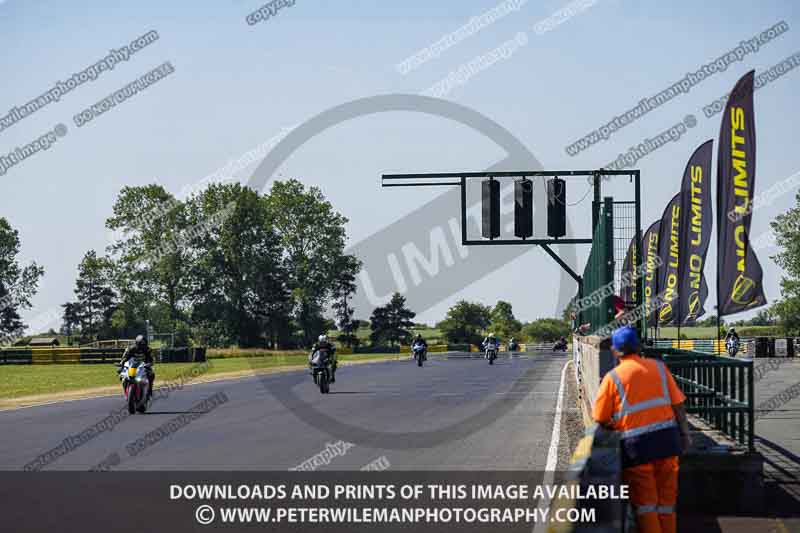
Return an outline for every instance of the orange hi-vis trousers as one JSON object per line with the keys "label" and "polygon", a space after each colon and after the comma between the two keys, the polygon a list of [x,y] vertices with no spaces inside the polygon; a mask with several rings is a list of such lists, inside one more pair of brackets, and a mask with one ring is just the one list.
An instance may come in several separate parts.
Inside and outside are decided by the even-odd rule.
{"label": "orange hi-vis trousers", "polygon": [[677,456],[659,459],[623,470],[623,480],[629,487],[630,500],[636,512],[638,526],[640,533],[676,533],[677,523],[675,511],[678,489],[679,460]]}

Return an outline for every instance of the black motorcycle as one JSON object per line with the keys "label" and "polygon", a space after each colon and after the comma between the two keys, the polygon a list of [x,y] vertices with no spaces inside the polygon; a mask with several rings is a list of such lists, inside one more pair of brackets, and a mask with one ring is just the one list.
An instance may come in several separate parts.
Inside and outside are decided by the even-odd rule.
{"label": "black motorcycle", "polygon": [[315,385],[318,385],[321,393],[325,394],[329,393],[330,381],[332,374],[331,358],[329,352],[326,350],[316,350],[312,356],[311,363],[312,374]]}
{"label": "black motorcycle", "polygon": [[485,357],[489,362],[490,365],[493,365],[494,361],[497,357],[498,349],[498,345],[493,342],[487,342],[485,350]]}
{"label": "black motorcycle", "polygon": [[568,346],[566,342],[562,342],[558,341],[555,345],[554,344],[553,351],[558,352],[566,352]]}
{"label": "black motorcycle", "polygon": [[729,357],[735,357],[739,350],[740,342],[738,338],[734,337],[729,337],[726,342],[726,350],[728,353]]}
{"label": "black motorcycle", "polygon": [[425,361],[427,357],[426,356],[426,348],[424,344],[419,343],[415,343],[412,347],[414,357],[417,362],[419,367],[423,367],[423,361]]}

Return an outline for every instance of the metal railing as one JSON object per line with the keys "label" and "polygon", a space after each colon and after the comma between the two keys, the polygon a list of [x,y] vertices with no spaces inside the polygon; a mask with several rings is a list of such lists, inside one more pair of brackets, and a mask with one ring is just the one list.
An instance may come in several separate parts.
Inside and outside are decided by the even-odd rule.
{"label": "metal railing", "polygon": [[686,403],[687,413],[694,414],[735,441],[747,447],[749,451],[754,451],[754,430],[755,416],[753,361],[738,359],[694,351],[663,348],[644,348],[645,355],[657,357],[661,356],[673,375],[677,383],[687,397]]}

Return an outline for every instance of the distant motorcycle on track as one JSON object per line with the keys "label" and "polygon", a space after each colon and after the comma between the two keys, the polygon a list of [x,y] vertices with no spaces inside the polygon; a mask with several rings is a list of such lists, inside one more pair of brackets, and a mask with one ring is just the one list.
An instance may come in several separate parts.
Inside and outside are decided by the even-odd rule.
{"label": "distant motorcycle on track", "polygon": [[427,359],[426,354],[426,348],[424,344],[420,343],[416,343],[412,345],[412,350],[414,357],[419,367],[423,367],[423,362]]}
{"label": "distant motorcycle on track", "polygon": [[493,365],[494,360],[497,358],[498,348],[498,344],[491,342],[486,344],[485,354],[485,358],[488,359],[490,365]]}
{"label": "distant motorcycle on track", "polygon": [[557,341],[553,348],[554,353],[555,352],[566,352],[568,345],[565,339],[559,339],[561,340]]}
{"label": "distant motorcycle on track", "polygon": [[739,350],[740,341],[734,337],[730,337],[726,342],[726,348],[727,352],[730,357],[735,357]]}

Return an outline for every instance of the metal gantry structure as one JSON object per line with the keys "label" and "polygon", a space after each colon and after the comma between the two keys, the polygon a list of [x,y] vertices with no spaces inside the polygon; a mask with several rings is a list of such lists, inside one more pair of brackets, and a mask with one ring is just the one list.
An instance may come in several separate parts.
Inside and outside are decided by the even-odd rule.
{"label": "metal gantry structure", "polygon": [[[601,183],[603,176],[629,176],[634,185],[635,207],[635,237],[640,244],[642,240],[640,170],[598,170],[570,170],[550,171],[538,170],[434,173],[384,174],[381,178],[381,187],[412,187],[447,186],[460,188],[461,241],[464,246],[538,245],[560,265],[578,284],[578,298],[584,297],[583,277],[567,264],[550,246],[562,244],[592,244],[595,230],[598,225],[601,206]],[[592,216],[592,235],[584,238],[529,238],[503,239],[495,238],[471,239],[467,233],[467,181],[476,179],[491,180],[502,178],[536,178],[534,177],[555,178],[590,178],[593,191]],[[638,308],[643,302],[644,276],[637,277],[636,304]],[[636,246],[636,265],[642,265],[642,246]]]}

